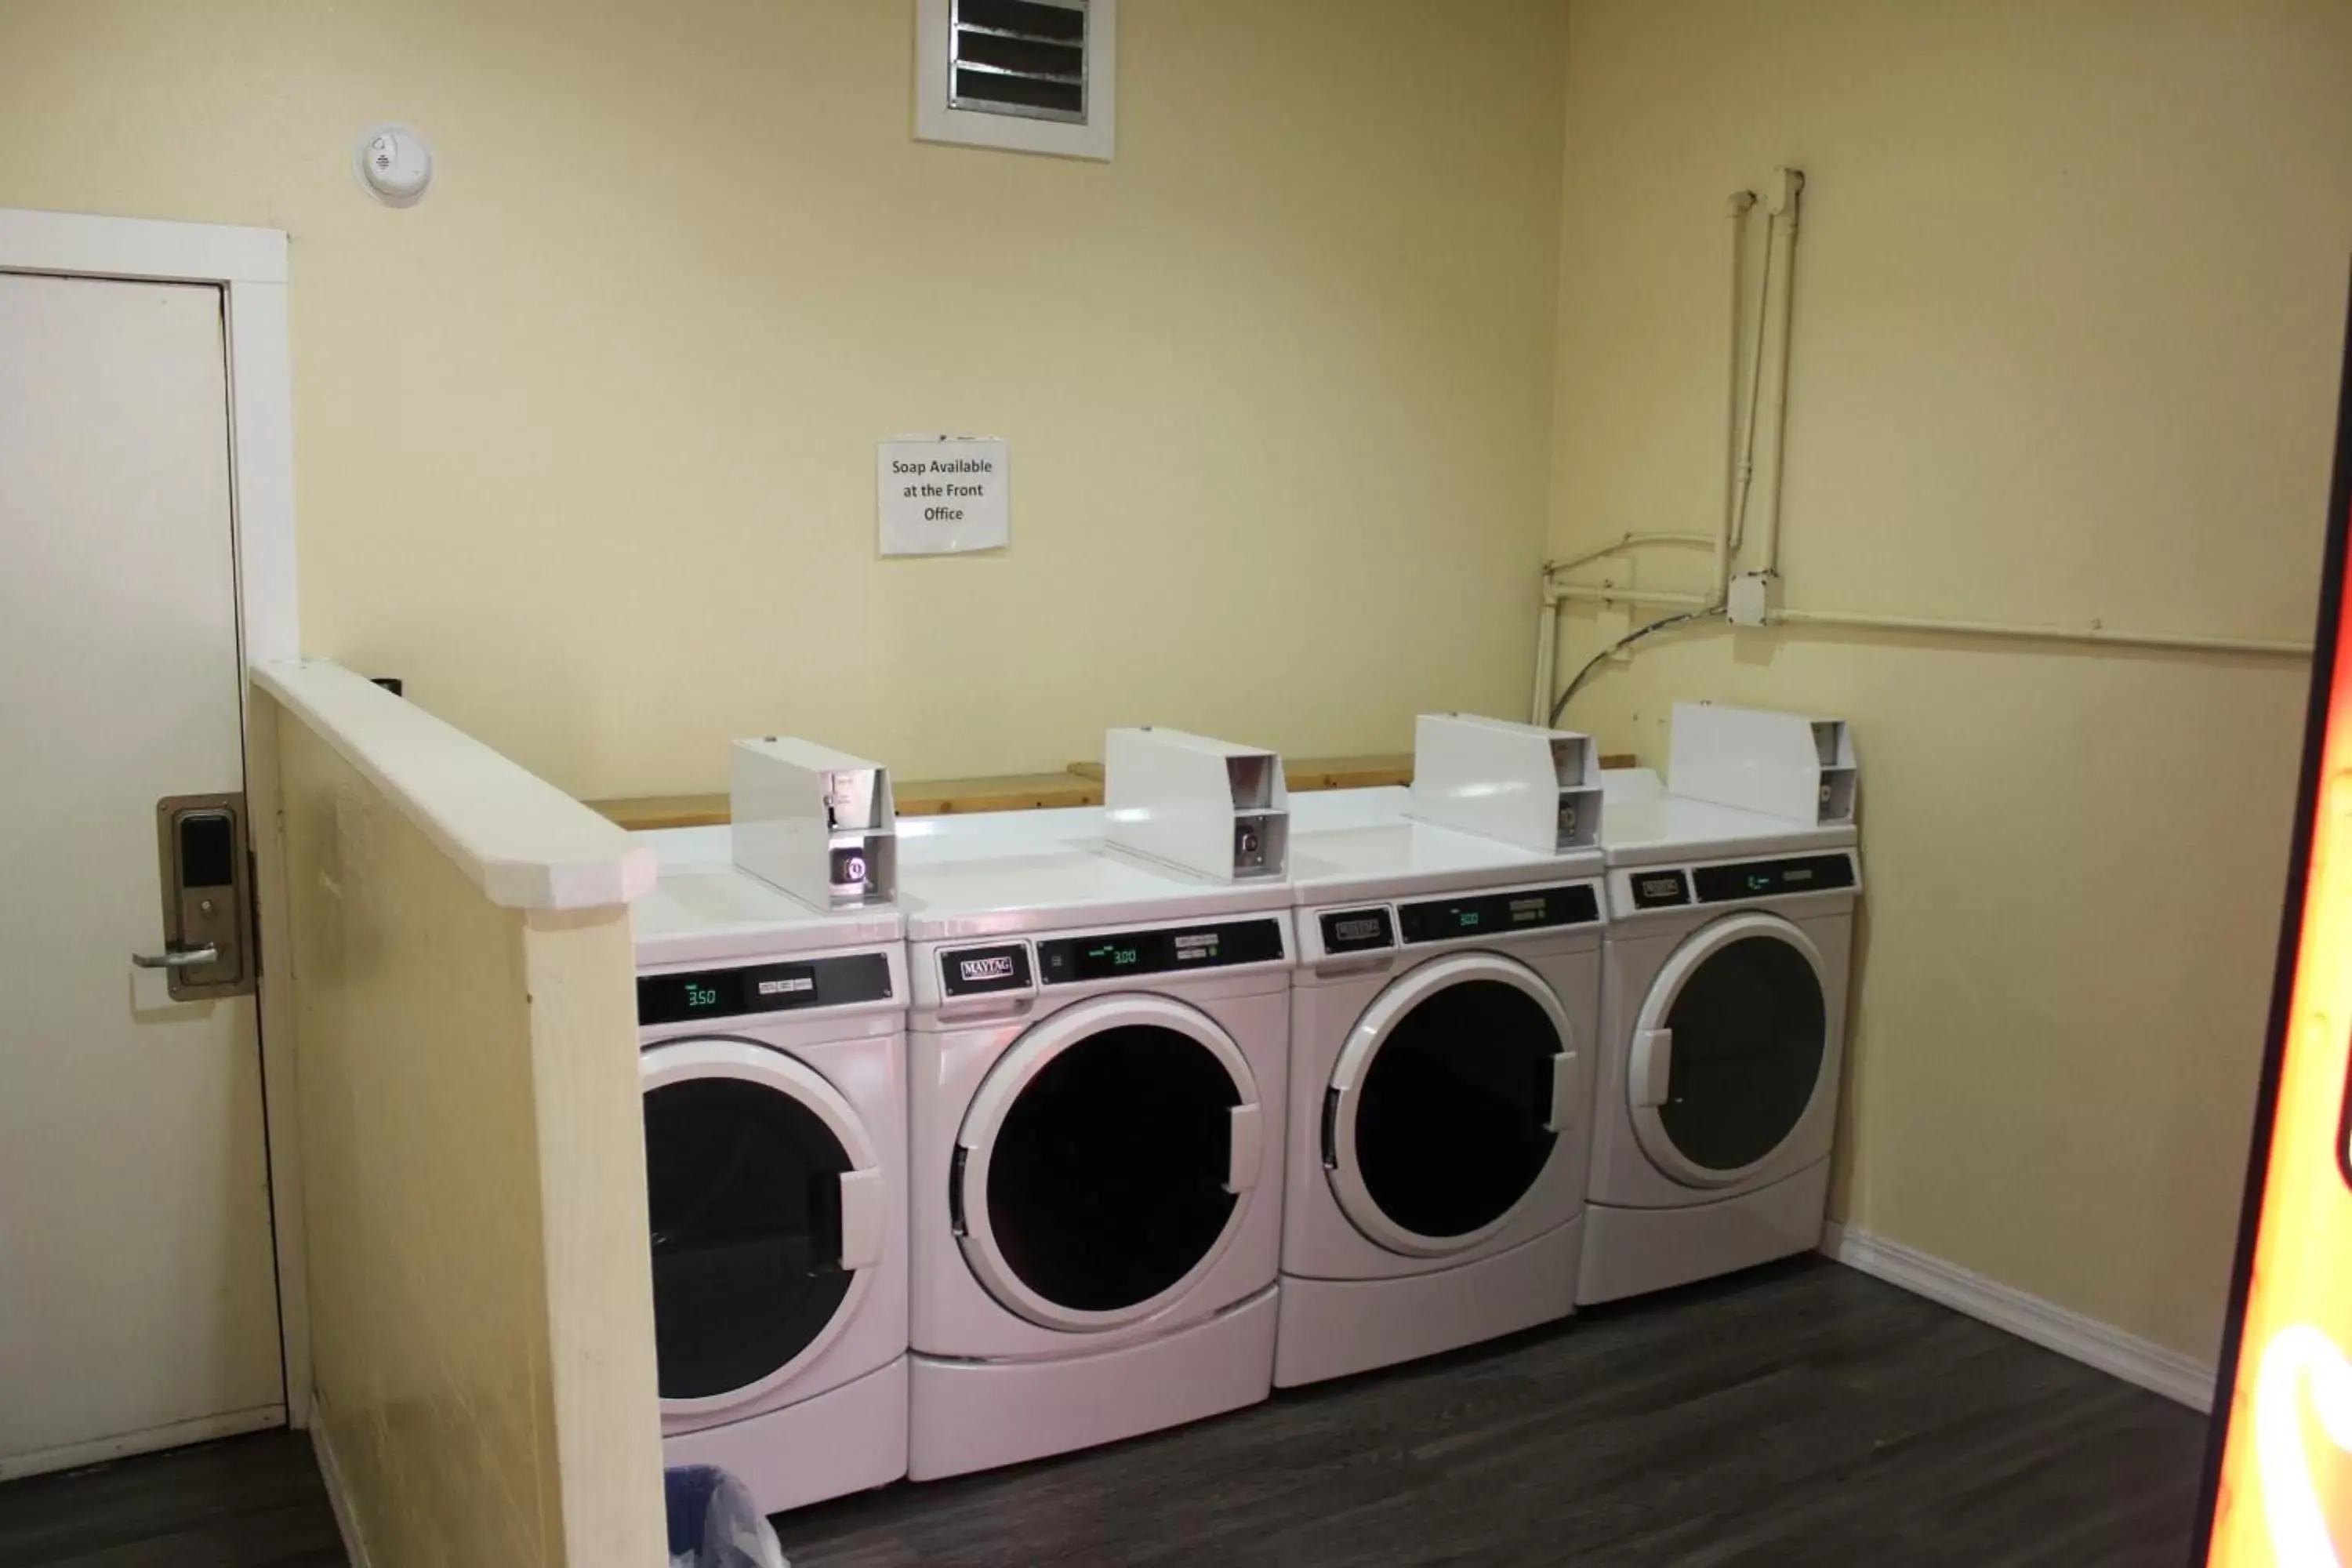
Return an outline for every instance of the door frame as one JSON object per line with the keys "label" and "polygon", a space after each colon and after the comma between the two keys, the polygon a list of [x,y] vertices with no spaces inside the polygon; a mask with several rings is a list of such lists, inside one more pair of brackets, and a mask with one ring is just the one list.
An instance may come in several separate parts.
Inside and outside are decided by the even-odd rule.
{"label": "door frame", "polygon": [[[295,526],[287,236],[279,230],[0,207],[0,273],[213,286],[221,291],[227,391],[233,557],[237,594],[239,652],[248,688],[252,666],[300,657]],[[267,1150],[288,1424],[308,1426],[311,1383],[291,990],[283,973],[263,968],[257,984]],[[258,730],[249,693],[242,700],[248,824],[265,873],[281,867],[274,735]],[[262,922],[261,951],[266,963],[281,963],[289,948],[284,888],[266,875],[255,890]]]}

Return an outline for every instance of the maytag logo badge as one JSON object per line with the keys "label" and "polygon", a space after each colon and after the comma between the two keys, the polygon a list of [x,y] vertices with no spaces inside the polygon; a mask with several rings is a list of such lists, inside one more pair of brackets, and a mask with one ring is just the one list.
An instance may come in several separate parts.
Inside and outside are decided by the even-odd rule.
{"label": "maytag logo badge", "polygon": [[942,994],[949,998],[1024,990],[1032,984],[1032,968],[1029,951],[1024,944],[1010,943],[992,947],[943,952],[939,958]]}
{"label": "maytag logo badge", "polygon": [[1324,913],[1321,918],[1325,952],[1335,954],[1359,951],[1390,948],[1394,944],[1390,912],[1384,908]]}

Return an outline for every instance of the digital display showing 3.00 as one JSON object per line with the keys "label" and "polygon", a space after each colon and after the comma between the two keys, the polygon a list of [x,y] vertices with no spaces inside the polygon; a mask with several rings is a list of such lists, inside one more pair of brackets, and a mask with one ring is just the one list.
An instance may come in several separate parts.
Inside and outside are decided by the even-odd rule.
{"label": "digital display showing 3.00", "polygon": [[1403,904],[1397,909],[1403,940],[1410,944],[1599,921],[1600,909],[1595,889],[1586,883],[1524,892],[1475,896]]}
{"label": "digital display showing 3.00", "polygon": [[1280,924],[1272,919],[1062,939],[1038,943],[1040,979],[1048,984],[1097,981],[1127,975],[1279,961],[1284,955]]}

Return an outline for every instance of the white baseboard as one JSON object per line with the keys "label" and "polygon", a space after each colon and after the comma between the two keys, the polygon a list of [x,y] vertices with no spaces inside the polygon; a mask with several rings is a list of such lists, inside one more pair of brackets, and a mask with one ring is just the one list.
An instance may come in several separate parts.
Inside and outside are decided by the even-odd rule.
{"label": "white baseboard", "polygon": [[311,1402],[310,1431],[323,1484],[352,1568],[371,1568],[371,1561],[349,1491],[347,1480],[336,1457],[331,1435],[331,1423],[323,1402],[314,1392]]}
{"label": "white baseboard", "polygon": [[0,1458],[0,1482],[83,1467],[287,1425],[283,1405],[272,1405],[157,1426],[134,1432]]}
{"label": "white baseboard", "polygon": [[2210,1411],[2216,1369],[2191,1358],[1912,1248],[1831,1223],[1825,1226],[1821,1251],[1832,1259],[2199,1411]]}

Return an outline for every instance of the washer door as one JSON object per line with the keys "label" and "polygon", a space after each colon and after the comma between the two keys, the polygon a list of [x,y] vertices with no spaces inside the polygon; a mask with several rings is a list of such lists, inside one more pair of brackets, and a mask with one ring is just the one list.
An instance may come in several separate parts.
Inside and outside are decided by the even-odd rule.
{"label": "washer door", "polygon": [[874,1142],[854,1109],[820,1074],[780,1051],[739,1038],[692,1038],[660,1044],[641,1056],[659,1391],[667,1414],[717,1412],[759,1397],[817,1355],[847,1321],[882,1253],[886,1192]]}
{"label": "washer door", "polygon": [[1654,984],[1631,1036],[1627,1077],[1632,1120],[1641,1148],[1662,1172],[1686,1184],[1712,1187],[1733,1184],[1757,1172],[1789,1141],[1822,1089],[1827,1059],[1829,1005],[1822,956],[1803,931],[1779,916],[1751,911],[1706,926],[1672,954]]}
{"label": "washer door", "polygon": [[1262,1119],[1255,1079],[1240,1048],[1208,1016],[1167,998],[1129,995],[1088,1001],[1056,1015],[1025,1032],[988,1072],[968,1110],[953,1156],[950,1206],[961,1248],[977,1279],[1004,1307],[1045,1326],[1081,1331],[1103,1330],[1149,1318],[1183,1295],[1229,1247],[1260,1170]]}
{"label": "washer door", "polygon": [[1468,952],[1421,965],[1386,988],[1362,1016],[1344,1046],[1324,1096],[1321,1155],[1335,1198],[1350,1221],[1368,1239],[1402,1255],[1435,1258],[1471,1249],[1503,1228],[1531,1196],[1580,1100],[1583,1079],[1571,1026],[1550,988],[1530,968],[1497,954]]}

